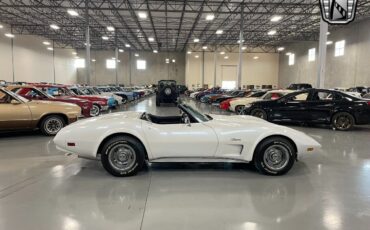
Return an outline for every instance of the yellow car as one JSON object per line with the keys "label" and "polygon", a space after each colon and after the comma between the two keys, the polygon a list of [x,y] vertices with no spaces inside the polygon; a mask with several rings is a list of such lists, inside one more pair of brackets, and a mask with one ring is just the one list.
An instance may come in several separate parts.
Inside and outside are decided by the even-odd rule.
{"label": "yellow car", "polygon": [[55,135],[65,126],[76,121],[81,114],[81,108],[77,105],[63,102],[43,101],[34,101],[26,99],[4,88],[0,87],[0,131],[5,131],[29,129],[40,129],[43,134],[48,135]]}

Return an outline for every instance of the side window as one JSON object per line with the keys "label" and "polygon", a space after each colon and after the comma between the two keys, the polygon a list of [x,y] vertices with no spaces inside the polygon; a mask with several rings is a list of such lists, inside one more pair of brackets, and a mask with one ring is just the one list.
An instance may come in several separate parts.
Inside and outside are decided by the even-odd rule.
{"label": "side window", "polygon": [[306,101],[308,97],[308,93],[299,93],[301,94],[296,94],[288,98],[288,101]]}
{"label": "side window", "polygon": [[0,92],[0,104],[9,104],[11,102],[12,98],[11,96],[1,91]]}
{"label": "side window", "polygon": [[328,92],[323,91],[319,92],[316,92],[313,96],[313,100],[316,101],[327,101],[340,100],[342,99],[341,95],[338,94],[334,92]]}

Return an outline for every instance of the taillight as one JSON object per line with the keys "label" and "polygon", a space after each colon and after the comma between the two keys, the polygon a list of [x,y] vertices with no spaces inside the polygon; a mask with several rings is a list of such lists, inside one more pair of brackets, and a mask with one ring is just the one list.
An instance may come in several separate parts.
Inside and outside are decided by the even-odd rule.
{"label": "taillight", "polygon": [[367,103],[370,107],[370,101],[369,101]]}

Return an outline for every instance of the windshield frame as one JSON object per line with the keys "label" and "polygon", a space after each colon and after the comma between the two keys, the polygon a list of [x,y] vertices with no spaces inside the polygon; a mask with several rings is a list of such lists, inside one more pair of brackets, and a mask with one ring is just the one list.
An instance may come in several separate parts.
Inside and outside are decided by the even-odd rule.
{"label": "windshield frame", "polygon": [[210,116],[206,114],[202,113],[191,106],[190,106],[187,104],[179,104],[178,107],[185,113],[196,121],[196,123],[201,123],[211,121],[213,118]]}

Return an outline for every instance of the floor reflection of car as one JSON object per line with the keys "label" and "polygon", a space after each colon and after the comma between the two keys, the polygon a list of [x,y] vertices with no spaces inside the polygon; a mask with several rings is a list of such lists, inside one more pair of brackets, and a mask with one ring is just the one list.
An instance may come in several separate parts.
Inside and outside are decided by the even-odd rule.
{"label": "floor reflection of car", "polygon": [[55,135],[65,126],[76,121],[81,114],[81,109],[78,105],[63,102],[41,101],[32,101],[3,88],[0,88],[0,131],[8,131],[30,129],[40,129],[43,134],[48,135]]}
{"label": "floor reflection of car", "polygon": [[310,137],[299,131],[289,128],[272,124],[261,119],[250,116],[228,116],[203,114],[189,106],[185,104],[179,104],[181,115],[177,116],[158,116],[143,112],[124,112],[105,115],[97,118],[83,120],[72,126],[65,128],[53,139],[58,148],[65,152],[74,153],[86,158],[96,158],[100,156],[105,169],[114,176],[130,176],[136,174],[143,166],[145,158],[152,162],[237,162],[241,163],[252,162],[261,173],[272,175],[281,175],[287,173],[293,165],[298,155],[312,152],[321,146]]}
{"label": "floor reflection of car", "polygon": [[332,90],[316,89],[310,89],[289,94],[275,101],[261,101],[253,103],[245,108],[244,113],[254,116],[273,122],[298,122],[322,124],[331,124],[336,130],[349,130],[355,125],[359,125],[370,124],[370,100],[354,97],[346,93]]}

